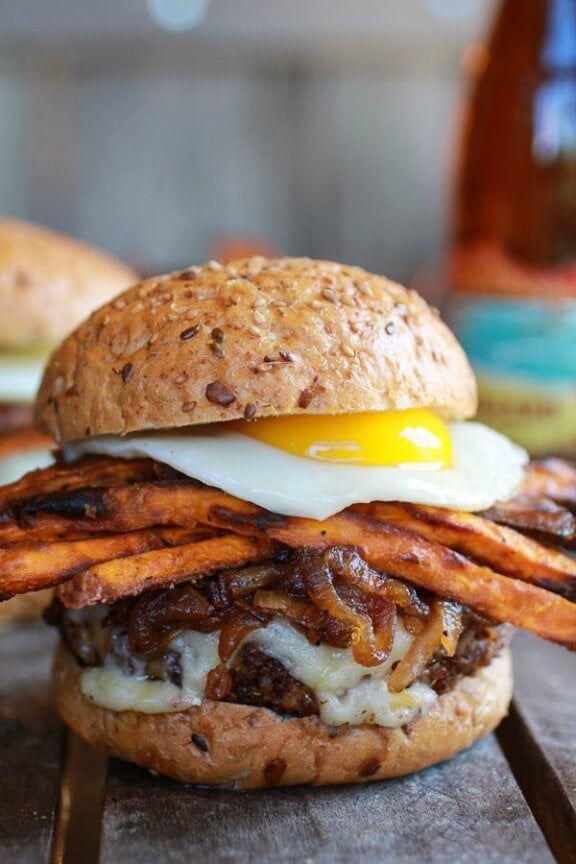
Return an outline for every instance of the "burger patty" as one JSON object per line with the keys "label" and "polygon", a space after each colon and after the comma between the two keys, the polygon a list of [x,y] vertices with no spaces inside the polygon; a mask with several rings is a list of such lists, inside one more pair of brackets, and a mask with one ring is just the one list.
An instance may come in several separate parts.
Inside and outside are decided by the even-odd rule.
{"label": "burger patty", "polygon": [[[240,649],[228,667],[218,667],[208,674],[206,697],[219,701],[268,708],[282,715],[300,717],[318,715],[320,711],[314,690],[293,677],[279,660],[248,643]],[[168,648],[160,656],[141,662],[131,656],[127,632],[119,628],[112,629],[110,643],[100,643],[97,634],[103,633],[78,621],[54,600],[46,615],[48,622],[57,626],[65,643],[81,667],[99,666],[103,664],[106,653],[112,651],[117,665],[128,675],[136,673],[138,663],[149,679],[169,681],[177,686],[182,685],[182,671],[178,652]],[[463,627],[454,656],[448,658],[442,648],[435,653],[418,681],[430,685],[439,695],[448,692],[462,677],[474,674],[476,670],[489,664],[509,642],[512,629],[504,624],[496,626],[471,611],[465,611]]]}

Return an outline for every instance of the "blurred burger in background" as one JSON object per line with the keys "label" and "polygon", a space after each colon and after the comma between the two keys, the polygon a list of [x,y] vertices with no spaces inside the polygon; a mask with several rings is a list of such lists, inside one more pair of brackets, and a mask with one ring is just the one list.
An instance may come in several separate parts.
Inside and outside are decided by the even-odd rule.
{"label": "blurred burger in background", "polygon": [[[84,243],[30,223],[0,218],[0,485],[11,482],[30,470],[48,465],[52,460],[50,440],[36,432],[32,425],[32,407],[45,364],[54,346],[95,309],[138,280],[136,273],[123,263]],[[28,615],[43,603],[42,597],[33,602],[26,598],[3,605],[0,625]]]}

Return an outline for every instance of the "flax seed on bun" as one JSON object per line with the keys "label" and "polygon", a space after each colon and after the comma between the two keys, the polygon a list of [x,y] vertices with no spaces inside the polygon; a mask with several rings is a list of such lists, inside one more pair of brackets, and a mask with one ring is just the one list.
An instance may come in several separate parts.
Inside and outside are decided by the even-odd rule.
{"label": "flax seed on bun", "polygon": [[329,727],[316,717],[286,719],[267,709],[205,700],[200,706],[174,713],[146,714],[132,711],[116,712],[99,707],[86,699],[80,689],[80,669],[65,647],[61,646],[55,660],[54,677],[56,702],[60,715],[73,730],[92,745],[106,752],[182,781],[247,789],[265,786],[309,784],[320,785],[384,779],[410,773],[449,758],[495,728],[507,713],[512,688],[511,659],[507,649],[487,666],[461,679],[451,691],[441,696],[430,712],[402,728],[387,728],[371,725]]}
{"label": "flax seed on bun", "polygon": [[476,409],[475,380],[464,353],[447,327],[418,295],[384,278],[357,268],[323,261],[252,258],[221,265],[216,262],[146,281],[133,287],[94,314],[63,342],[50,360],[36,404],[37,426],[61,442],[104,433],[117,434],[237,419],[303,413],[330,414],[428,407],[450,421],[470,417]]}

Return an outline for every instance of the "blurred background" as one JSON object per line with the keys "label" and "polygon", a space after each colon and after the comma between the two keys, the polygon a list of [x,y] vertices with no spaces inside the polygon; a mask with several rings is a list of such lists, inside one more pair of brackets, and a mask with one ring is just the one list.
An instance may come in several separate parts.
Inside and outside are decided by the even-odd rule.
{"label": "blurred background", "polygon": [[450,198],[450,162],[455,146],[465,67],[472,62],[474,41],[483,37],[494,6],[492,0],[209,0],[101,0],[90,3],[74,0],[5,0],[0,6],[0,212],[37,221],[98,244],[149,273],[174,268],[227,251],[227,238],[240,237],[283,253],[330,257],[360,264],[431,290],[426,273],[438,261],[444,241]]}

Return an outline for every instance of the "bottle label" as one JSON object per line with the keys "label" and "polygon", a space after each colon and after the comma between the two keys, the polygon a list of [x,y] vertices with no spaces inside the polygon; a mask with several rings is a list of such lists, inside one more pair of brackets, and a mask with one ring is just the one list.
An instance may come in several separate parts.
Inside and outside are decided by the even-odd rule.
{"label": "bottle label", "polygon": [[576,452],[576,300],[566,297],[550,299],[480,295],[466,292],[453,295],[448,312],[449,321],[470,359],[478,378],[480,402],[479,418],[524,446],[533,454]]}

